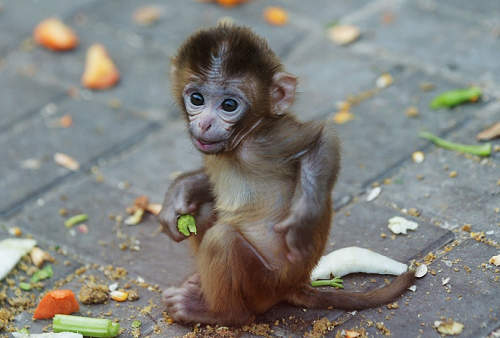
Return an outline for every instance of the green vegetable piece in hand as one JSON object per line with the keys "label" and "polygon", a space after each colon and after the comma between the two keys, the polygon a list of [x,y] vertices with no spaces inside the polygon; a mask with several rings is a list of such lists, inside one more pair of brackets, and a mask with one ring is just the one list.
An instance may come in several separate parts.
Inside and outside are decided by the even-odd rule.
{"label": "green vegetable piece in hand", "polygon": [[429,132],[423,131],[419,133],[419,137],[427,139],[433,142],[437,145],[443,148],[449,149],[480,156],[491,156],[492,147],[491,143],[487,143],[480,145],[467,145],[450,142],[440,138],[437,136]]}
{"label": "green vegetable piece in hand", "polygon": [[325,286],[329,286],[336,287],[340,289],[343,289],[343,280],[340,278],[336,277],[330,280],[320,280],[312,281],[311,284],[314,287]]}
{"label": "green vegetable piece in hand", "polygon": [[54,316],[53,323],[53,328],[54,332],[74,332],[82,334],[83,336],[108,338],[118,336],[120,329],[120,325],[108,319],[94,318],[85,317],[69,315],[62,315],[58,314]]}
{"label": "green vegetable piece in hand", "polygon": [[191,215],[183,215],[181,216],[180,216],[177,223],[177,227],[180,232],[186,236],[190,236],[190,232],[191,233],[197,234],[197,231],[194,217]]}
{"label": "green vegetable piece in hand", "polygon": [[437,96],[431,101],[430,106],[432,109],[447,108],[451,108],[466,102],[476,102],[482,94],[481,88],[475,87],[470,87],[472,88],[459,89],[448,91],[441,94]]}

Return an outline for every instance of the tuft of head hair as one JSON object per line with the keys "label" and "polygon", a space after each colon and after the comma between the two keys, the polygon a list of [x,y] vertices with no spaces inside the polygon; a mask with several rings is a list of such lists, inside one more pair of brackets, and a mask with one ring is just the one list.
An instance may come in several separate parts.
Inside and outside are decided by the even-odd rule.
{"label": "tuft of head hair", "polygon": [[266,41],[246,27],[229,24],[222,24],[217,26],[200,30],[191,35],[179,49],[176,58],[176,64],[179,69],[187,69],[194,75],[203,79],[212,76],[218,75],[226,79],[246,77],[250,76],[263,86],[270,87],[273,81],[273,75],[283,68],[281,63]]}

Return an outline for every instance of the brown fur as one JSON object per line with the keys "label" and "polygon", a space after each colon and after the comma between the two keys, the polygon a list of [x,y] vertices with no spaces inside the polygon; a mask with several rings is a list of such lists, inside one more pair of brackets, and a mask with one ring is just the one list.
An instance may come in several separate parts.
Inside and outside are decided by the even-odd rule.
{"label": "brown fur", "polygon": [[[295,78],[284,72],[281,63],[264,41],[244,27],[220,26],[195,33],[180,49],[173,66],[173,91],[190,124],[190,133],[194,129],[203,138],[216,121],[232,131],[230,138],[217,153],[204,153],[203,158],[204,167],[198,171],[184,175],[174,182],[167,193],[159,220],[168,235],[177,242],[186,238],[176,230],[176,220],[179,215],[190,213],[195,215],[199,233],[190,237],[195,252],[197,273],[180,287],[165,290],[163,300],[171,317],[179,321],[229,325],[249,322],[253,315],[264,312],[279,302],[286,301],[301,306],[315,308],[335,307],[349,310],[378,306],[397,298],[413,282],[413,273],[404,274],[389,286],[369,293],[319,292],[308,286],[310,273],[323,253],[329,233],[332,216],[331,192],[335,184],[340,167],[340,144],[332,127],[322,122],[301,122],[287,113],[295,95]],[[210,120],[201,131],[192,120],[192,115],[185,105],[187,86],[193,86],[209,101],[211,95],[230,95],[241,92],[248,103],[245,112],[233,126],[219,121],[218,113],[202,108],[201,114]],[[213,139],[220,131],[211,129]],[[228,132],[220,129],[221,136]]]}

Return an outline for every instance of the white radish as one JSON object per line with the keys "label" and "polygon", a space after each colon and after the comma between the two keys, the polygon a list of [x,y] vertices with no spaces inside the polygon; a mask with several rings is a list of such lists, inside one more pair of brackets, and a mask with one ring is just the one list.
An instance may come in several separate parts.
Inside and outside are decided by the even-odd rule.
{"label": "white radish", "polygon": [[367,249],[352,246],[336,250],[327,255],[323,256],[316,267],[311,274],[311,281],[319,279],[330,279],[332,275],[336,277],[341,277],[348,274],[361,272],[366,273],[384,274],[399,275],[408,270],[408,265],[399,262],[388,257]]}
{"label": "white radish", "polygon": [[67,332],[53,333],[33,334],[26,334],[17,332],[13,332],[12,335],[16,338],[83,338],[83,335],[78,333]]}
{"label": "white radish", "polygon": [[37,241],[32,239],[12,238],[8,238],[0,241],[0,257],[3,257],[0,261],[0,280],[6,277],[9,273],[16,265],[23,256],[30,252],[32,248],[36,245]]}

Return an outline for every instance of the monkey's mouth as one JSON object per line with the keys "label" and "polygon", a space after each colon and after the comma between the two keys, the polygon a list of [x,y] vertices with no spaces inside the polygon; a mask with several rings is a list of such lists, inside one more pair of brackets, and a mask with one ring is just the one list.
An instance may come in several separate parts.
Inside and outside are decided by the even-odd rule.
{"label": "monkey's mouth", "polygon": [[194,143],[197,149],[204,153],[211,154],[213,154],[219,152],[224,148],[226,144],[226,140],[211,142],[199,139],[192,137]]}

